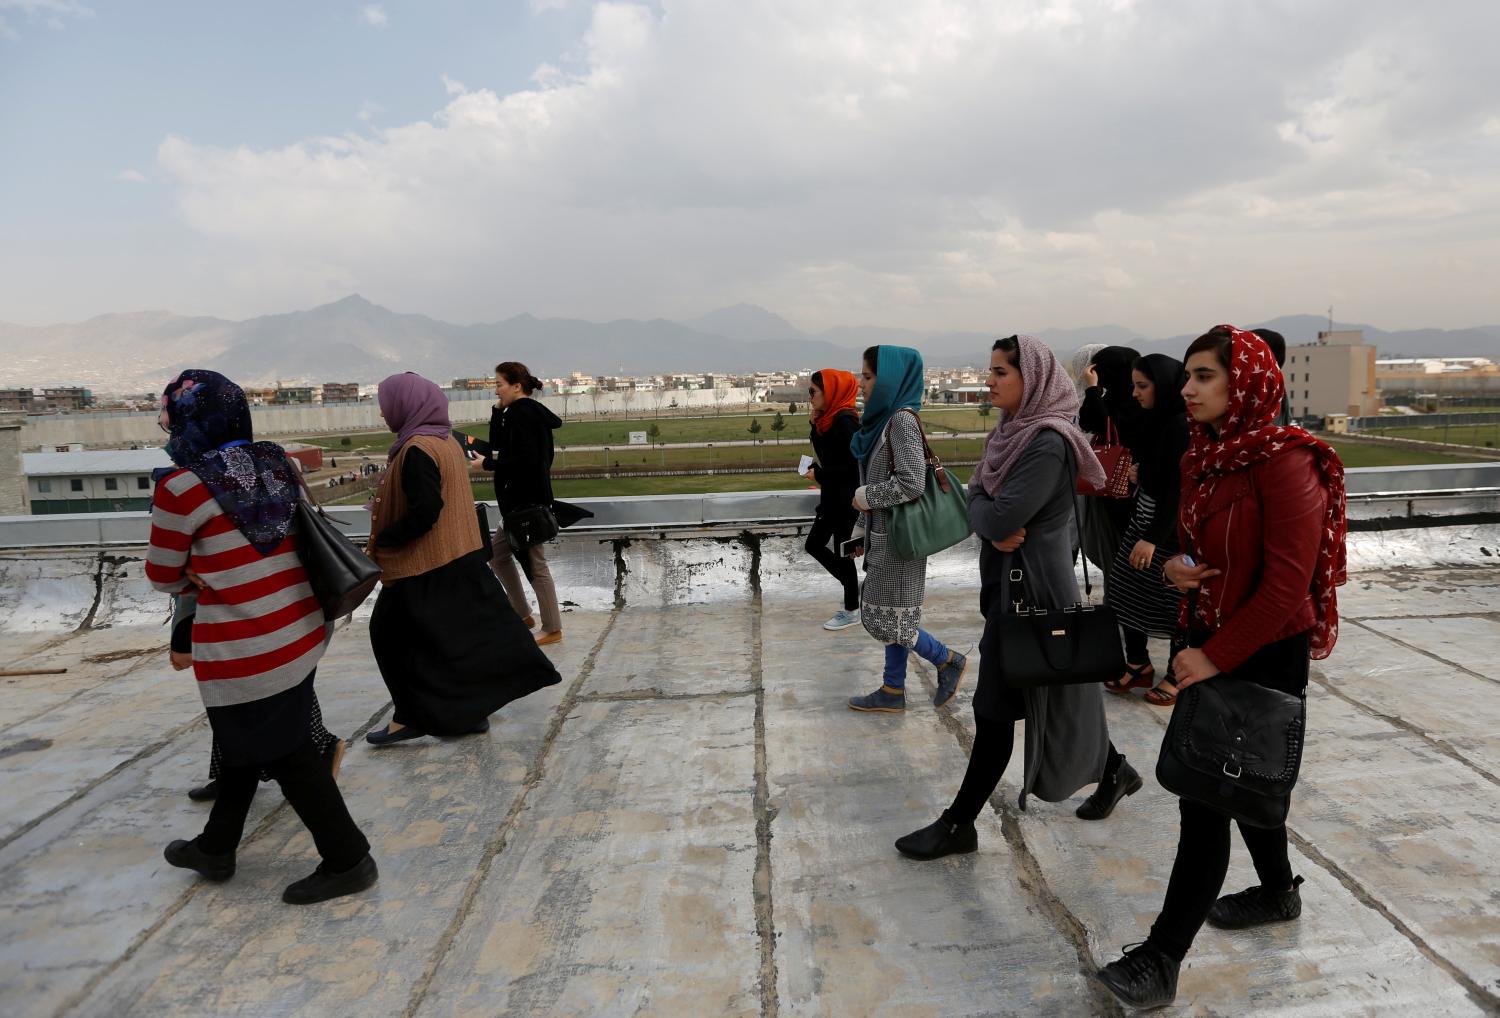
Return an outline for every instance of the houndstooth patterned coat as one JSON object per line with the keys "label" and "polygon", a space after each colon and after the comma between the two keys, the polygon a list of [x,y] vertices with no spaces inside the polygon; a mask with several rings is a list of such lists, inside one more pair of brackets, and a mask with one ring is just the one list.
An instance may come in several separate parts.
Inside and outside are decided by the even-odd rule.
{"label": "houndstooth patterned coat", "polygon": [[859,524],[865,531],[865,566],[867,575],[861,590],[861,612],[864,629],[874,638],[886,644],[900,644],[909,648],[916,644],[925,594],[926,560],[902,560],[889,553],[888,542],[890,507],[920,498],[926,488],[927,470],[921,428],[914,413],[896,412],[861,469],[864,497],[871,510],[860,515]]}

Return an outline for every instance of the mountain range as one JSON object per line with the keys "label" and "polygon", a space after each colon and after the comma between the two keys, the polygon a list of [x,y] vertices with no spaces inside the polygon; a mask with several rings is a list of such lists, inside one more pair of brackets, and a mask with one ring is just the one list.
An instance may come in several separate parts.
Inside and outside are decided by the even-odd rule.
{"label": "mountain range", "polygon": [[[106,314],[75,324],[24,326],[0,322],[0,385],[84,385],[101,392],[151,391],[183,366],[209,366],[246,383],[374,381],[399,370],[417,370],[444,384],[453,378],[488,375],[498,359],[522,360],[539,376],[558,376],[577,370],[593,374],[646,375],[677,371],[742,372],[855,365],[866,345],[895,344],[917,347],[930,366],[951,367],[985,364],[994,333],[914,330],[873,326],[841,326],[809,334],[764,308],[743,303],[684,321],[623,319],[602,323],[524,314],[493,323],[458,325],[417,314],[397,313],[353,295],[316,308],[237,321],[156,311]],[[1455,330],[1428,329],[1385,331],[1369,325],[1336,323],[1334,328],[1360,328],[1384,356],[1500,356],[1500,324]],[[1143,352],[1180,353],[1193,335],[1152,339],[1117,324],[1041,331],[1037,333],[1063,356],[1090,342],[1130,345]],[[1288,315],[1257,323],[1282,332],[1292,346],[1313,341],[1328,319],[1314,315]]]}

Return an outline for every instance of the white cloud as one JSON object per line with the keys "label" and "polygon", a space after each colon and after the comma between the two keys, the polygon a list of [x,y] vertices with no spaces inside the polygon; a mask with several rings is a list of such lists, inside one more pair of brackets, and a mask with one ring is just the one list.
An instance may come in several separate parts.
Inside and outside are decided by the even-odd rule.
{"label": "white cloud", "polygon": [[147,177],[139,171],[133,168],[126,168],[117,174],[117,179],[127,182],[138,183],[143,183],[147,181]]}
{"label": "white cloud", "polygon": [[94,11],[77,0],[0,0],[0,39],[18,40],[22,35],[10,23],[8,16],[18,16],[30,24],[40,24],[55,31],[64,29],[68,20],[85,20],[94,17]]}
{"label": "white cloud", "polygon": [[361,107],[356,114],[356,118],[362,122],[368,123],[386,110],[381,104],[368,100],[361,104]]}
{"label": "white cloud", "polygon": [[575,49],[536,69],[531,87],[502,95],[443,77],[446,102],[431,118],[348,137],[298,139],[276,149],[222,148],[171,136],[159,148],[159,166],[177,184],[182,215],[191,228],[295,279],[300,258],[310,287],[334,276],[393,303],[461,319],[526,311],[594,316],[684,314],[746,298],[813,325],[865,320],[924,326],[1035,327],[1116,321],[1147,329],[1326,305],[1329,292],[1395,324],[1470,324],[1486,318],[1480,269],[1500,256],[1500,71],[1486,49],[1500,27],[1500,4],[1474,0],[1460,17],[1430,18],[1395,0],[1339,0],[1319,5],[1144,5],[1115,0],[1038,0],[1021,6],[978,0],[772,0],[716,5],[663,0],[656,6],[599,2]]}
{"label": "white cloud", "polygon": [[376,27],[383,28],[388,25],[388,15],[381,4],[370,4],[362,7],[360,15],[365,24]]}

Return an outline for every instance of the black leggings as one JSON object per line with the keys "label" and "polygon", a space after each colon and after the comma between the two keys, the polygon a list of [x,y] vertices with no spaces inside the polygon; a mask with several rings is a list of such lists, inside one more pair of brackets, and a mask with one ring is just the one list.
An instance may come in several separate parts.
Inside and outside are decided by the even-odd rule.
{"label": "black leggings", "polygon": [[859,607],[859,586],[857,569],[854,560],[844,557],[838,553],[839,545],[848,540],[855,521],[851,518],[834,522],[821,513],[816,516],[806,541],[805,550],[842,584],[844,593],[844,609],[851,612]]}
{"label": "black leggings", "polygon": [[[1011,758],[1014,742],[1015,720],[994,718],[975,714],[976,727],[973,747],[961,786],[952,804],[942,815],[947,823],[970,824],[975,821],[994,792]],[[1105,774],[1113,773],[1123,759],[1110,742]]]}
{"label": "black leggings", "polygon": [[351,817],[324,758],[310,740],[288,755],[265,764],[238,765],[224,764],[218,776],[218,794],[203,832],[196,841],[204,853],[219,855],[235,851],[243,835],[244,824],[259,783],[259,774],[263,767],[279,784],[285,797],[309,831],[328,871],[343,872],[358,864],[369,851],[369,843]]}
{"label": "black leggings", "polygon": [[[1230,817],[1201,804],[1180,798],[1181,829],[1180,839],[1163,906],[1147,941],[1181,963],[1221,891],[1227,872],[1230,854]],[[1269,829],[1238,824],[1262,887],[1282,891],[1291,888],[1293,879],[1288,856],[1286,826]]]}

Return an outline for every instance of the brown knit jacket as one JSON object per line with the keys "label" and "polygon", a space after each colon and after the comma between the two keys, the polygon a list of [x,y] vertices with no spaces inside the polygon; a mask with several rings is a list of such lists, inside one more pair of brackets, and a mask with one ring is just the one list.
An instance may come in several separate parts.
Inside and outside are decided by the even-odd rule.
{"label": "brown knit jacket", "polygon": [[[450,437],[419,435],[409,440],[383,473],[372,508],[370,536],[366,551],[382,568],[382,582],[387,583],[428,572],[483,547],[464,456],[457,442]],[[375,541],[383,528],[406,515],[407,507],[401,477],[406,454],[414,447],[419,448],[434,461],[440,471],[443,505],[437,522],[429,532],[407,544],[394,548],[380,548]]]}

